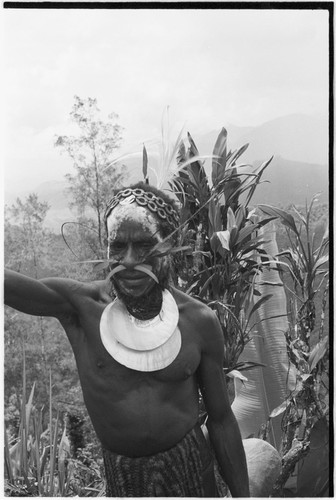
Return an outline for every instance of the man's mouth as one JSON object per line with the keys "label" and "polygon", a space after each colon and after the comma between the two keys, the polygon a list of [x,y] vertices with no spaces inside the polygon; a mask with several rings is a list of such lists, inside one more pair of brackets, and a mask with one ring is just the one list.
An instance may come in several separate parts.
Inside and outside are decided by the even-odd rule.
{"label": "man's mouth", "polygon": [[143,263],[142,265],[137,265],[131,270],[127,268],[127,267],[123,265],[119,265],[114,268],[109,274],[107,279],[111,279],[114,275],[118,274],[117,280],[121,280],[131,282],[135,284],[149,277],[157,283],[159,283],[158,279],[152,271],[152,267]]}

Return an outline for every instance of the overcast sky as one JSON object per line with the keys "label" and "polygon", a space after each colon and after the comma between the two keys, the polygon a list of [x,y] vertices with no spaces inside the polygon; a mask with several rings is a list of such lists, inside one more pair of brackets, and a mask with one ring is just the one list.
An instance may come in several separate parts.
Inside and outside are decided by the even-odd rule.
{"label": "overcast sky", "polygon": [[96,97],[103,113],[116,112],[124,129],[124,144],[130,145],[159,135],[161,117],[165,106],[170,105],[171,120],[179,129],[184,123],[193,134],[233,124],[243,126],[257,125],[286,114],[299,113],[328,115],[328,12],[317,10],[249,10],[240,8],[235,10],[43,10],[25,10],[5,9],[3,13],[6,68],[5,73],[5,187],[10,191],[30,189],[44,181],[59,178],[70,169],[70,164],[53,145],[55,135],[69,133],[69,114],[76,94],[82,98]]}

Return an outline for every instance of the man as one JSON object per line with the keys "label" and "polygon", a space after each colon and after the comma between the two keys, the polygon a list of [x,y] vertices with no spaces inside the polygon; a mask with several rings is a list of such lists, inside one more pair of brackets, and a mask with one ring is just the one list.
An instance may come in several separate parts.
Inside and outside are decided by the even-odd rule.
{"label": "man", "polygon": [[[245,455],[238,426],[230,406],[223,371],[223,338],[221,328],[214,312],[203,304],[173,287],[170,278],[170,258],[156,253],[154,247],[175,230],[178,224],[178,215],[173,201],[160,191],[140,182],[133,187],[121,190],[113,197],[106,210],[105,219],[108,237],[108,257],[111,261],[111,271],[107,280],[89,283],[57,278],[35,280],[8,270],[5,280],[5,300],[8,305],[28,314],[57,317],[67,334],[75,356],[85,402],[96,433],[102,444],[107,483],[107,496],[176,496],[217,497],[211,451],[198,424],[200,387],[208,414],[207,426],[210,439],[223,477],[230,489],[232,496],[248,497],[249,493]],[[111,284],[117,297],[112,300]]]}

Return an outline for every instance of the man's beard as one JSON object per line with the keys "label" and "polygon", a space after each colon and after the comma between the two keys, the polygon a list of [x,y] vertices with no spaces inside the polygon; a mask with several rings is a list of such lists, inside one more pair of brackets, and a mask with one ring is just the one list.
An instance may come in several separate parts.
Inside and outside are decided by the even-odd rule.
{"label": "man's beard", "polygon": [[131,315],[140,320],[145,320],[152,319],[160,313],[162,306],[162,290],[169,288],[171,281],[171,271],[169,263],[165,263],[157,276],[159,283],[154,283],[154,284],[150,291],[139,297],[135,297],[127,294],[122,291],[118,283],[117,279],[112,279],[114,289],[118,298],[122,301]]}

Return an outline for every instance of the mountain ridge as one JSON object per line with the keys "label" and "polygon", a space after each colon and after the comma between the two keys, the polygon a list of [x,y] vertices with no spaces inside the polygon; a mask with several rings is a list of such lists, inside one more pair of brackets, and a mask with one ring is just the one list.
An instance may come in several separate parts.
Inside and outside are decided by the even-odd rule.
{"label": "mountain ridge", "polygon": [[[263,174],[262,181],[270,181],[259,186],[252,200],[254,204],[263,203],[286,206],[292,203],[301,205],[310,200],[314,194],[321,191],[320,201],[325,203],[328,199],[328,134],[326,130],[326,121],[321,117],[294,114],[274,119],[257,127],[239,127],[232,125],[228,125],[228,149],[234,150],[248,143],[249,147],[241,157],[239,163],[246,163],[256,166],[273,157],[272,161]],[[38,184],[35,189],[28,192],[20,192],[15,194],[5,190],[5,202],[12,205],[17,197],[24,198],[31,192],[36,192],[41,201],[47,201],[51,206],[46,219],[46,223],[49,227],[58,228],[65,220],[72,220],[76,217],[68,208],[69,198],[66,193],[67,180],[55,179]],[[208,155],[212,153],[215,142],[220,130],[213,130],[203,134],[191,135],[201,155]],[[135,182],[141,178],[142,168],[138,168],[139,175],[129,174],[127,183]],[[210,161],[205,161],[206,173],[211,176],[211,168]],[[138,160],[132,163],[137,166]]]}

